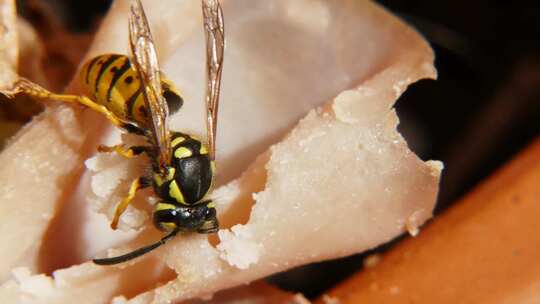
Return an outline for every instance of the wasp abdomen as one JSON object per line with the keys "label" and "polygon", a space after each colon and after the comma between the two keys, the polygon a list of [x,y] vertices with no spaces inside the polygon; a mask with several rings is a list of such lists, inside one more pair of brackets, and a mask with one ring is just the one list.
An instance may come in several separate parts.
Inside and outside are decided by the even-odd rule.
{"label": "wasp abdomen", "polygon": [[[96,102],[106,107],[117,116],[122,119],[129,122],[133,122],[141,126],[148,126],[151,119],[144,100],[143,89],[137,73],[127,56],[118,54],[107,54],[98,56],[88,61],[83,67],[80,74],[82,82],[89,96],[94,98]],[[168,79],[162,76],[162,82],[163,96],[168,103],[170,112],[175,112],[182,106],[183,100],[177,90]]]}

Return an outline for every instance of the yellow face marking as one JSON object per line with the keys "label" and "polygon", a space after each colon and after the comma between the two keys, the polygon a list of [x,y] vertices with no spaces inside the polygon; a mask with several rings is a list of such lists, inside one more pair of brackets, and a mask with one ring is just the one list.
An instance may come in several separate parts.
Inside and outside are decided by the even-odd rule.
{"label": "yellow face marking", "polygon": [[159,224],[164,231],[172,231],[176,229],[177,227],[178,226],[174,223],[166,222],[164,222],[159,223]]}
{"label": "yellow face marking", "polygon": [[192,151],[185,147],[181,147],[177,149],[176,149],[174,153],[174,156],[177,158],[186,158],[192,156]]}
{"label": "yellow face marking", "polygon": [[201,155],[208,154],[208,150],[206,146],[205,145],[201,145],[200,150],[201,151],[199,151]]}
{"label": "yellow face marking", "polygon": [[174,148],[175,147],[182,142],[185,141],[185,138],[181,136],[179,136],[172,140],[171,145]]}
{"label": "yellow face marking", "polygon": [[158,203],[155,208],[155,211],[166,210],[172,210],[176,209],[176,206],[172,204],[166,203]]}
{"label": "yellow face marking", "polygon": [[207,204],[207,207],[210,208],[215,208],[216,206],[215,202],[211,202]]}
{"label": "yellow face marking", "polygon": [[168,171],[168,175],[163,179],[160,174],[154,174],[154,180],[158,186],[160,186],[164,184],[166,182],[174,179],[175,171],[175,169],[174,168],[170,168]]}
{"label": "yellow face marking", "polygon": [[177,201],[178,203],[185,204],[185,201],[182,193],[175,180],[173,180],[169,185],[169,195]]}

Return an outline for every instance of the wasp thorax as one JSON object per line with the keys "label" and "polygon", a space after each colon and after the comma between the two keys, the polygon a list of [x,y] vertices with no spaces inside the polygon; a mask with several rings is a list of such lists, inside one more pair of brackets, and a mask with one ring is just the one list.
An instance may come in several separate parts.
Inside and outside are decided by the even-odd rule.
{"label": "wasp thorax", "polygon": [[195,205],[189,206],[180,206],[162,202],[157,204],[156,207],[153,218],[154,224],[158,229],[168,232],[176,230],[180,231],[191,232],[195,231],[201,233],[212,233],[217,231],[219,226],[216,216],[215,204],[211,201],[206,201]]}

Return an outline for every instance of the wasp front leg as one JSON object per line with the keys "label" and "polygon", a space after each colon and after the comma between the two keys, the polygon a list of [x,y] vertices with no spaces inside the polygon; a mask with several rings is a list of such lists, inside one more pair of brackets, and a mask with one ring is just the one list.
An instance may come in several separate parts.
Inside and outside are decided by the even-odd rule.
{"label": "wasp front leg", "polygon": [[112,229],[116,230],[118,225],[119,219],[120,217],[127,208],[135,196],[136,192],[141,189],[145,188],[151,185],[150,181],[144,177],[139,177],[132,182],[127,195],[120,201],[116,207],[115,213],[110,226]]}
{"label": "wasp front leg", "polygon": [[111,146],[107,146],[101,145],[98,147],[98,151],[102,153],[107,153],[114,152],[128,159],[141,154],[143,153],[147,153],[147,154],[151,152],[151,148],[150,147],[142,146],[133,146],[129,148],[126,149],[124,145],[120,144],[120,145]]}
{"label": "wasp front leg", "polygon": [[12,99],[14,95],[21,93],[38,99],[50,99],[64,102],[81,104],[95,111],[104,115],[111,123],[132,133],[144,135],[144,131],[134,125],[124,122],[104,106],[97,103],[88,97],[81,95],[77,95],[59,94],[53,93],[25,78],[19,78],[15,83],[12,89],[1,91],[1,93]]}

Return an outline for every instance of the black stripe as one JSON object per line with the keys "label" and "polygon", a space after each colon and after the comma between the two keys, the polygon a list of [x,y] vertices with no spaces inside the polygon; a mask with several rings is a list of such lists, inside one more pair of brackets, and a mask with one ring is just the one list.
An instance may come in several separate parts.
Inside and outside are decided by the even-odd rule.
{"label": "black stripe", "polygon": [[91,69],[99,59],[103,57],[104,56],[97,56],[91,60],[88,65],[86,76],[86,83],[89,84],[90,78],[89,80],[90,75],[90,71]]}
{"label": "black stripe", "polygon": [[198,155],[200,154],[201,142],[190,137],[189,138],[182,142],[180,145],[190,150],[191,151],[193,156]]}
{"label": "black stripe", "polygon": [[109,59],[103,63],[97,75],[98,75],[96,79],[95,88],[95,89],[96,94],[97,96],[99,83],[101,78],[109,66],[121,56],[119,55],[111,55]]}
{"label": "black stripe", "polygon": [[127,99],[126,104],[127,111],[126,116],[131,120],[133,120],[133,114],[132,116],[134,106],[136,101],[138,97],[142,92],[142,87],[140,87],[134,94]]}
{"label": "black stripe", "polygon": [[116,83],[122,76],[125,72],[129,70],[131,65],[129,59],[126,57],[124,57],[125,62],[124,63],[120,68],[114,71],[114,74],[108,89],[107,91],[106,100],[111,103],[111,96],[112,90]]}
{"label": "black stripe", "polygon": [[[187,135],[186,134],[186,139],[176,146],[174,148],[173,155],[175,151],[181,148],[185,148],[189,150],[192,154],[191,157],[201,155],[200,151],[201,147],[201,142],[192,138]],[[171,141],[174,140],[175,136]]]}
{"label": "black stripe", "polygon": [[143,136],[147,135],[147,134],[144,130],[133,124],[129,123],[124,123],[121,127],[127,131],[129,133],[130,133]]}

